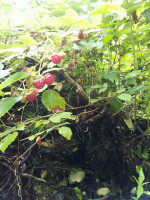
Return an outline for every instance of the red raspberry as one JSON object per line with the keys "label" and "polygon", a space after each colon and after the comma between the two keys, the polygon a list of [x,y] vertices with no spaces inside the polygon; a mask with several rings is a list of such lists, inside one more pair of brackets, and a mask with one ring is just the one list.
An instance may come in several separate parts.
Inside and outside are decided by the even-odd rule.
{"label": "red raspberry", "polygon": [[34,83],[34,87],[38,89],[40,89],[44,87],[45,83],[43,80],[38,80]]}
{"label": "red raspberry", "polygon": [[48,73],[44,75],[44,83],[48,85],[49,87],[55,80],[55,79],[53,75],[49,73]]}
{"label": "red raspberry", "polygon": [[83,39],[84,37],[83,31],[82,33],[81,31],[78,35],[79,40],[80,39]]}
{"label": "red raspberry", "polygon": [[31,102],[35,100],[36,100],[36,94],[35,93],[31,93],[26,96],[26,100]]}
{"label": "red raspberry", "polygon": [[56,54],[55,54],[51,56],[51,61],[55,64],[59,64],[61,61],[62,57],[60,55]]}

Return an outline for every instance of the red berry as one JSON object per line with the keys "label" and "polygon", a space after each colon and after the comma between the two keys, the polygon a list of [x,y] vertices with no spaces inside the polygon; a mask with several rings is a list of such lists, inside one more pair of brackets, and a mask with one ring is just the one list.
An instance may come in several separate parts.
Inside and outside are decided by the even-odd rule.
{"label": "red berry", "polygon": [[49,73],[48,73],[44,75],[44,83],[48,85],[49,87],[55,80],[55,79],[53,75]]}
{"label": "red berry", "polygon": [[35,100],[36,100],[36,94],[35,93],[31,93],[27,95],[26,98],[27,100],[31,102]]}
{"label": "red berry", "polygon": [[123,57],[123,55],[124,54],[120,53],[120,57]]}
{"label": "red berry", "polygon": [[82,33],[81,31],[78,35],[79,40],[80,39],[83,39],[84,37],[83,31]]}
{"label": "red berry", "polygon": [[38,89],[40,89],[44,87],[45,83],[43,80],[38,80],[34,83],[34,87]]}
{"label": "red berry", "polygon": [[51,61],[55,64],[59,64],[61,61],[62,57],[60,55],[56,54],[55,54],[51,56]]}

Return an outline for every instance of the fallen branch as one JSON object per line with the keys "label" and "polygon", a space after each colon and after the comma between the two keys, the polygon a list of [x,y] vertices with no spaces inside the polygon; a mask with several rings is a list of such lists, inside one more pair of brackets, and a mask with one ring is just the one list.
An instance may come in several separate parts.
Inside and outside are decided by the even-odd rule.
{"label": "fallen branch", "polygon": [[35,180],[38,181],[46,183],[46,180],[45,180],[41,178],[39,178],[30,174],[26,173],[24,173],[20,174],[24,177],[30,178]]}
{"label": "fallen branch", "polygon": [[63,79],[71,85],[74,85],[77,93],[81,99],[85,104],[88,104],[89,103],[89,99],[87,95],[84,91],[82,87],[76,82],[71,78],[69,74],[62,70],[58,71],[60,72]]}

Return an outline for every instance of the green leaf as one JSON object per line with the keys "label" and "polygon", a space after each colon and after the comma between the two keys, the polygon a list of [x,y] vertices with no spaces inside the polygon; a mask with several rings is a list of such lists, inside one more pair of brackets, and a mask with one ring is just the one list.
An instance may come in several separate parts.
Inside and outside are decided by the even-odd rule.
{"label": "green leaf", "polygon": [[126,124],[130,130],[134,131],[134,126],[132,122],[131,118],[127,119],[124,119],[124,120]]}
{"label": "green leaf", "polygon": [[27,46],[30,45],[35,45],[38,43],[29,35],[22,35],[24,36],[20,36],[19,39],[21,41]]}
{"label": "green leaf", "polygon": [[61,112],[63,113],[54,114],[54,115],[50,117],[51,122],[56,123],[60,123],[61,121],[61,119],[68,119],[75,120],[76,118],[70,115],[73,113],[69,112]]}
{"label": "green leaf", "polygon": [[150,195],[150,191],[144,191],[144,194],[148,195],[149,197]]}
{"label": "green leaf", "polygon": [[65,126],[62,126],[62,127],[58,129],[59,133],[63,136],[68,140],[70,140],[72,136],[72,132],[70,128]]}
{"label": "green leaf", "polygon": [[130,78],[132,79],[129,79],[128,78],[127,83],[132,85],[136,85],[136,78]]}
{"label": "green leaf", "polygon": [[59,93],[53,90],[47,90],[43,92],[41,100],[42,100],[42,102],[47,109],[50,110],[50,107],[53,108],[56,106],[60,106],[60,108],[65,109],[65,102],[63,98],[59,95]]}
{"label": "green leaf", "polygon": [[150,103],[147,107],[146,105],[146,112],[149,116],[150,112]]}
{"label": "green leaf", "polygon": [[109,80],[113,83],[116,77],[117,77],[117,73],[115,72],[110,72],[112,71],[109,72],[104,74],[103,76],[104,78]]}
{"label": "green leaf", "polygon": [[18,97],[11,97],[3,98],[0,102],[0,117],[1,117],[11,109],[13,105],[19,101],[24,97],[20,96]]}
{"label": "green leaf", "polygon": [[139,173],[139,182],[138,180],[139,184],[142,184],[145,179],[145,176],[143,172],[143,171],[142,167]]}
{"label": "green leaf", "polygon": [[141,74],[141,70],[136,70],[134,71],[133,71],[126,75],[125,78],[128,78],[126,79],[131,78],[132,78],[137,76]]}
{"label": "green leaf", "polygon": [[4,153],[8,146],[15,140],[18,135],[18,132],[13,132],[13,133],[6,136],[0,143],[0,150]]}
{"label": "green leaf", "polygon": [[147,160],[149,158],[149,154],[145,152],[145,153],[142,154],[142,157]]}
{"label": "green leaf", "polygon": [[25,128],[24,124],[19,125],[18,127],[14,127],[9,129],[5,131],[0,133],[0,138],[1,138],[9,134],[10,133],[14,132],[12,131],[20,130],[24,130]]}
{"label": "green leaf", "polygon": [[113,12],[116,11],[120,11],[122,14],[125,10],[123,8],[118,5],[111,3],[102,3],[104,4],[100,3],[96,8],[96,10],[90,13],[90,15],[94,15],[107,14],[111,13],[112,10]]}
{"label": "green leaf", "polygon": [[130,94],[136,94],[140,91],[143,91],[148,89],[148,86],[142,85],[139,85],[132,87],[129,91]]}
{"label": "green leaf", "polygon": [[117,94],[119,94],[125,92],[125,88],[120,88],[122,89],[117,90]]}
{"label": "green leaf", "polygon": [[136,172],[139,174],[142,167],[141,164],[140,166],[136,166]]}
{"label": "green leaf", "polygon": [[137,198],[140,198],[142,195],[144,191],[143,186],[139,185],[138,184],[137,191]]}
{"label": "green leaf", "polygon": [[121,109],[123,105],[121,101],[117,98],[115,98],[111,100],[110,104],[112,108],[113,108],[115,112],[117,112]]}
{"label": "green leaf", "polygon": [[61,16],[58,21],[59,21],[61,27],[62,26],[66,26],[64,25],[68,26],[73,24],[79,21],[80,20],[82,19],[79,17],[77,12],[71,9],[67,9],[65,14],[62,18]]}
{"label": "green leaf", "polygon": [[17,129],[15,128],[17,127],[13,127],[13,128],[7,130],[1,133],[0,134],[0,138],[1,138],[7,135]]}
{"label": "green leaf", "polygon": [[107,90],[108,86],[107,83],[104,83],[102,87],[101,86],[101,90],[100,88],[98,93],[101,93]]}
{"label": "green leaf", "polygon": [[17,130],[23,131],[25,128],[25,126],[23,122],[22,124],[18,125],[16,129]]}
{"label": "green leaf", "polygon": [[142,14],[149,22],[150,20],[150,8],[149,8],[145,10]]}
{"label": "green leaf", "polygon": [[78,196],[79,200],[82,200],[82,194],[81,190],[77,187],[74,188],[77,198]]}
{"label": "green leaf", "polygon": [[5,81],[0,84],[0,90],[1,90],[6,87],[12,84],[17,81],[25,78],[29,76],[29,74],[25,72],[16,72],[16,73],[7,78]]}
{"label": "green leaf", "polygon": [[117,96],[120,100],[129,101],[131,100],[132,96],[129,94],[124,93],[120,94]]}
{"label": "green leaf", "polygon": [[107,35],[104,39],[103,44],[104,42],[104,45],[108,44],[109,41],[110,43],[110,41],[113,37],[113,35]]}
{"label": "green leaf", "polygon": [[36,122],[35,127],[36,128],[42,125],[43,124],[45,124],[45,121],[44,120],[40,120]]}

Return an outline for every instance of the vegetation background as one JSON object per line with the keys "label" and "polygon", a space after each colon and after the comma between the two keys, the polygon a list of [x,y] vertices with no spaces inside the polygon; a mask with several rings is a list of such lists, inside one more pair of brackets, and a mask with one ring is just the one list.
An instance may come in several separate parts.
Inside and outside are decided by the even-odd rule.
{"label": "vegetation background", "polygon": [[49,0],[21,1],[0,0],[0,126],[0,168],[2,173],[0,177],[0,199],[61,199],[77,199],[81,200],[92,199],[139,199],[144,200],[149,198],[149,169],[150,163],[149,156],[150,144],[149,140],[150,92],[150,0],[126,0],[120,1],[116,0],[110,1],[85,0],[79,1],[63,0],[47,1]]}

